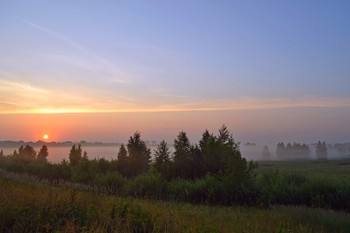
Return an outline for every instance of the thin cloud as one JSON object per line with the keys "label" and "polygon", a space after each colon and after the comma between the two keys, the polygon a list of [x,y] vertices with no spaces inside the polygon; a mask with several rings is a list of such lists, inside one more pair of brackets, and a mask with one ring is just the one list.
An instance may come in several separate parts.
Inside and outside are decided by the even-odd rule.
{"label": "thin cloud", "polygon": [[[43,94],[47,93],[47,91],[43,89],[32,86],[30,83],[26,82],[17,82],[5,80],[0,80],[0,90],[5,90],[16,91],[19,93],[30,93],[39,94]],[[14,92],[13,94],[15,94]]]}
{"label": "thin cloud", "polygon": [[[23,23],[43,32],[44,32],[52,37],[56,38],[70,46],[100,62],[113,71],[109,73],[112,78],[112,82],[115,79],[120,80],[124,80],[125,83],[130,83],[130,80],[125,79],[125,76],[129,76],[131,75],[123,74],[118,68],[117,69],[113,63],[99,56],[95,53],[89,49],[88,49],[79,43],[62,34],[47,28],[39,25],[28,20],[16,17],[15,18]],[[113,77],[118,75],[118,77],[118,78]],[[124,78],[120,78],[119,76],[124,76],[122,77]]]}

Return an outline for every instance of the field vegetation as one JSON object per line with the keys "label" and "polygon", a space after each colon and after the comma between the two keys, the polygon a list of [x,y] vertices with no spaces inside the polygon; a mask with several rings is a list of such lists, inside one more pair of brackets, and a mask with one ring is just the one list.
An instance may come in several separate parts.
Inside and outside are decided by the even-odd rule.
{"label": "field vegetation", "polygon": [[57,187],[38,181],[27,175],[12,175],[2,172],[0,178],[0,232],[7,232],[134,232],[224,232],[339,232],[349,232],[350,228],[349,215],[342,212],[336,212],[331,210],[313,209],[302,207],[274,206],[269,209],[236,205],[228,207],[203,205],[194,205],[169,201],[158,201],[133,198],[117,197],[110,195],[106,195],[95,192],[86,192],[73,186]]}
{"label": "field vegetation", "polygon": [[68,160],[57,164],[48,163],[46,159],[49,154],[47,147],[43,146],[38,154],[28,145],[22,146],[10,156],[0,155],[1,183],[0,224],[3,232],[50,232],[54,231],[75,232],[242,232],[349,232],[350,190],[348,160],[326,161],[262,161],[258,163],[249,162],[241,156],[239,146],[224,125],[215,136],[205,130],[198,145],[190,143],[185,132],[180,132],[174,141],[175,152],[172,156],[165,141],[161,141],[155,153],[155,161],[151,163],[150,156],[151,152],[138,132],[131,136],[126,146],[122,144],[116,160],[109,161],[102,158],[89,160],[86,153],[80,145],[72,145]]}

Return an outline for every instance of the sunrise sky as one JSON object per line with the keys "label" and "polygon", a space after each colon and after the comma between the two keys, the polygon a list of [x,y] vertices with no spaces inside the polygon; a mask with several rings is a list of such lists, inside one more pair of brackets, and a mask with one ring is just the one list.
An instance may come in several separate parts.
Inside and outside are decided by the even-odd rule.
{"label": "sunrise sky", "polygon": [[54,141],[81,140],[115,142],[125,140],[138,129],[144,138],[151,140],[165,139],[171,141],[180,130],[185,130],[193,140],[198,140],[202,131],[207,128],[214,132],[225,123],[239,141],[247,142],[306,141],[350,142],[350,1],[159,1],[31,1],[5,0],[0,2],[0,140],[40,140],[46,134]]}

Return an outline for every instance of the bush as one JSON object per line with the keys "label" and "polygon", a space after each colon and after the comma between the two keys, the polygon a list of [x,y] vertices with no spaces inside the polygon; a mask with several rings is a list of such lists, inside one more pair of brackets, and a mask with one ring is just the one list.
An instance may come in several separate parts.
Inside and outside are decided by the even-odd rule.
{"label": "bush", "polygon": [[120,195],[122,194],[124,190],[127,183],[127,180],[121,176],[118,172],[111,172],[104,175],[100,175],[96,176],[94,180],[94,184],[99,188],[99,191],[104,192],[109,194]]}
{"label": "bush", "polygon": [[164,180],[157,174],[147,173],[148,174],[140,175],[131,180],[129,180],[129,183],[127,189],[127,195],[130,195],[136,197],[145,198],[160,199],[164,197],[166,193],[166,184]]}

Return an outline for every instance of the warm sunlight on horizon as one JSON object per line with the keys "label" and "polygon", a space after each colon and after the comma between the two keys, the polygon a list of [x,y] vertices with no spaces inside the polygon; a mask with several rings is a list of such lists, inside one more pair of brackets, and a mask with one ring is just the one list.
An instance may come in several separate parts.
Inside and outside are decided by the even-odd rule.
{"label": "warm sunlight on horizon", "polygon": [[[304,107],[298,108],[241,110],[198,111],[164,112],[102,113],[73,113],[51,114],[10,114],[0,115],[0,120],[3,124],[0,133],[0,140],[15,140],[36,141],[42,139],[43,135],[47,134],[50,141],[79,141],[84,140],[88,141],[117,142],[126,142],[134,132],[139,131],[145,139],[159,141],[163,139],[172,143],[176,135],[182,130],[186,131],[193,142],[197,142],[205,129],[215,132],[225,123],[239,142],[274,143],[281,140],[288,141],[303,141],[312,143],[318,140],[326,140],[330,142],[347,142],[350,129],[350,109],[345,107],[336,109],[319,107],[310,108]],[[11,130],[16,124],[16,131]]]}
{"label": "warm sunlight on horizon", "polygon": [[225,123],[240,141],[274,141],[282,139],[313,142],[321,139],[328,142],[350,141],[350,85],[348,60],[350,56],[348,2],[318,2],[315,9],[315,2],[269,2],[264,4],[254,1],[227,1],[218,3],[214,1],[135,2],[123,1],[109,1],[104,4],[82,1],[65,3],[40,1],[29,2],[14,0],[0,3],[1,26],[0,41],[0,140],[42,140],[46,133],[49,141],[81,140],[114,142],[124,141],[137,130],[147,138],[172,140],[180,130],[186,130],[195,141],[206,128],[215,131]]}

